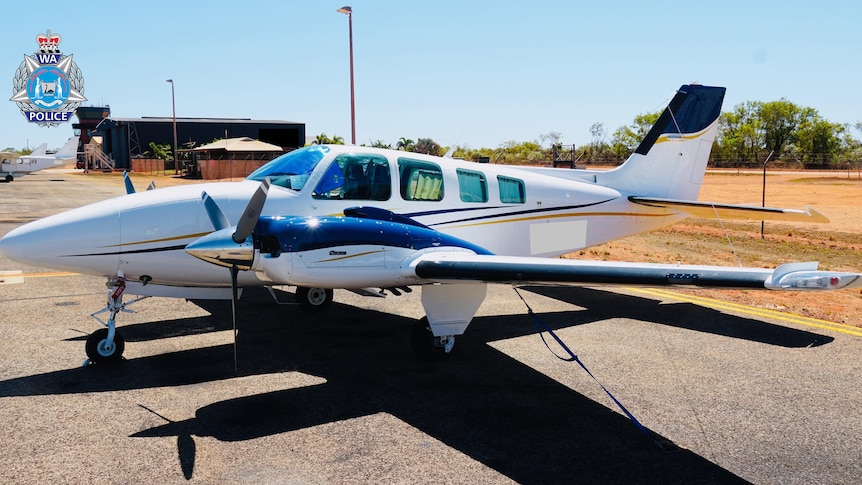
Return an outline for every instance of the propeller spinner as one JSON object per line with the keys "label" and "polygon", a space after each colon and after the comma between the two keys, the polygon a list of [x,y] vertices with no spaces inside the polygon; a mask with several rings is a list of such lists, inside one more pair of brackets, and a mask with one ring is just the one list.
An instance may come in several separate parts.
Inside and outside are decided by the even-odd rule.
{"label": "propeller spinner", "polygon": [[250,237],[260,215],[268,193],[270,183],[266,178],[251,198],[236,226],[231,227],[227,218],[214,200],[205,192],[201,193],[205,208],[215,231],[198,239],[186,246],[186,252],[206,262],[229,268],[236,267],[241,270],[249,270],[254,260],[254,244]]}

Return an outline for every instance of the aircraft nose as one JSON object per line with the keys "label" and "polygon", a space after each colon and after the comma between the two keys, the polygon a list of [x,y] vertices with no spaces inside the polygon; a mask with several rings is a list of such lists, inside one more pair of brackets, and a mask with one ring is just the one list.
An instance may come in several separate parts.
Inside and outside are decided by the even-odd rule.
{"label": "aircraft nose", "polygon": [[0,255],[17,261],[21,261],[21,258],[24,254],[21,248],[26,248],[27,238],[21,235],[23,227],[18,228],[14,229],[1,238],[0,239]]}
{"label": "aircraft nose", "polygon": [[0,254],[9,259],[32,266],[92,274],[105,274],[106,269],[116,271],[119,251],[119,226],[116,211],[111,214],[89,214],[79,213],[74,210],[28,223],[12,230],[0,239]]}
{"label": "aircraft nose", "polygon": [[51,230],[36,221],[14,229],[0,239],[0,254],[10,259],[27,264],[41,265],[53,258],[56,251],[56,245],[51,245],[47,243],[54,235],[50,234]]}

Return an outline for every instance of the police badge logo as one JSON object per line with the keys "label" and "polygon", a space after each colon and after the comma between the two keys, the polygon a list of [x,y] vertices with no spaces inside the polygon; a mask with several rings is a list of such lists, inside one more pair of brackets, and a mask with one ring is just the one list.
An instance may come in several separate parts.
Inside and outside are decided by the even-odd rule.
{"label": "police badge logo", "polygon": [[47,33],[37,34],[36,39],[40,49],[31,56],[25,55],[23,61],[17,70],[13,82],[13,97],[9,100],[16,103],[22,113],[30,123],[36,123],[40,126],[57,126],[62,122],[67,122],[75,111],[86,99],[83,95],[84,89],[83,78],[77,65],[73,62],[71,54],[67,56],[61,54],[59,47],[61,36],[48,30]]}

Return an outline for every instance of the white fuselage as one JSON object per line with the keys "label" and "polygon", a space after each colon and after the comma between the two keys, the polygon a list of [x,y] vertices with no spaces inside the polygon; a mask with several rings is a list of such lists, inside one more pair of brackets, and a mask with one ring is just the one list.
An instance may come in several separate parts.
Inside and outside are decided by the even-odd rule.
{"label": "white fuselage", "polygon": [[64,164],[64,161],[50,156],[22,156],[18,158],[3,159],[0,165],[0,174],[7,174],[18,177],[29,173]]}
{"label": "white fuselage", "polygon": [[[304,180],[299,190],[272,183],[262,216],[339,216],[346,207],[374,206],[405,215],[440,232],[468,241],[497,255],[554,257],[618,238],[664,226],[684,217],[677,212],[630,203],[625,193],[598,184],[507,167],[425,156],[411,153],[350,146],[333,146]],[[229,272],[186,254],[185,246],[214,230],[200,196],[205,190],[217,203],[232,224],[237,221],[260,182],[249,180],[171,187],[113,198],[27,224],[9,233],[3,240],[3,253],[34,265],[109,277],[122,271],[131,282],[145,275],[158,285],[205,287],[230,285]],[[371,155],[378,165],[388,164],[389,192],[387,199],[341,198],[337,190],[319,194],[336,156],[349,154],[356,159]],[[440,200],[415,200],[426,181],[414,174],[413,181],[405,180],[411,163],[433,168],[440,168],[434,189],[426,189],[420,197]],[[254,272],[241,272],[239,285],[273,284]],[[483,179],[480,200],[464,186]]]}

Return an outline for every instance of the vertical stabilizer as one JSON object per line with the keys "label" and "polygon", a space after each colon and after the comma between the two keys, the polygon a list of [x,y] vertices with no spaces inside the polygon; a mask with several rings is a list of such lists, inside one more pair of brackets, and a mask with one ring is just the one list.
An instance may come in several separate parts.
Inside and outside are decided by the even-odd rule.
{"label": "vertical stabilizer", "polygon": [[696,200],[698,194],[717,129],[718,121],[726,88],[697,85],[682,85],[635,151],[623,165],[616,169],[607,172],[596,181],[630,195]]}
{"label": "vertical stabilizer", "polygon": [[74,136],[68,139],[66,144],[57,151],[54,155],[55,158],[59,160],[65,160],[75,158],[77,155],[78,141],[79,137]]}
{"label": "vertical stabilizer", "polygon": [[39,156],[46,155],[47,153],[47,143],[42,143],[29,154],[29,156]]}

